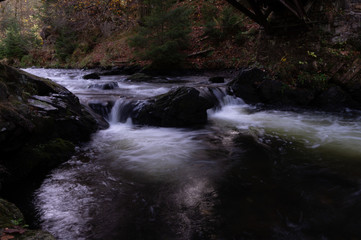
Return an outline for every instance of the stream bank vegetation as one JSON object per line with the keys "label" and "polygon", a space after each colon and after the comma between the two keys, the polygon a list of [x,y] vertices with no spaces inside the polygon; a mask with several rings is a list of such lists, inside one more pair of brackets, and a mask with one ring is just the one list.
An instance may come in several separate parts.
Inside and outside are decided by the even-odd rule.
{"label": "stream bank vegetation", "polygon": [[[358,56],[361,49],[361,36],[347,29],[340,33],[344,23],[340,19],[349,17],[343,1],[319,2],[307,1],[307,25],[298,22],[294,11],[287,11],[279,4],[267,6],[268,11],[258,6],[258,10],[252,5],[252,1],[240,1],[254,16],[249,16],[248,10],[242,13],[238,8],[234,7],[234,1],[208,0],[196,1],[160,1],[156,0],[98,1],[80,0],[82,1],[31,0],[33,1],[4,1],[0,3],[1,21],[0,60],[16,66],[34,66],[78,68],[110,67],[128,65],[150,66],[152,68],[215,69],[234,69],[248,67],[258,67],[265,70],[291,87],[300,87],[323,88],[333,81],[346,81],[359,78]],[[258,14],[267,15],[267,24],[272,26],[272,33],[266,29],[264,25],[253,19]],[[349,72],[355,67],[357,72]]]}
{"label": "stream bank vegetation", "polygon": [[[16,66],[27,67],[31,66],[77,68],[113,67],[127,65],[135,65],[156,69],[235,69],[249,67],[255,67],[266,70],[273,78],[281,81],[290,88],[308,88],[323,90],[334,83],[347,88],[347,83],[354,81],[358,82],[360,67],[359,55],[361,48],[361,35],[346,26],[358,20],[349,12],[356,11],[351,3],[348,7],[345,1],[297,1],[301,7],[291,4],[283,5],[277,1],[261,5],[250,0],[244,1],[230,1],[212,0],[192,1],[126,0],[95,1],[83,0],[79,1],[34,0],[30,1],[1,1],[0,6],[0,23],[2,27],[0,33],[0,60]],[[344,19],[353,19],[348,22]]]}

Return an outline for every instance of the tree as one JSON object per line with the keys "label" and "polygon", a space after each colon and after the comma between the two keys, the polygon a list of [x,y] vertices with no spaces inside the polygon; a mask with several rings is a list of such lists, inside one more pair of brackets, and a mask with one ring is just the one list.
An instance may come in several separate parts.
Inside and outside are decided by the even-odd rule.
{"label": "tree", "polygon": [[151,11],[150,15],[145,17],[142,26],[138,27],[138,31],[134,37],[130,38],[130,46],[135,47],[135,53],[142,59],[151,61],[151,67],[158,69],[173,68],[180,65],[186,57],[181,51],[187,46],[188,40],[188,35],[190,32],[190,23],[189,18],[190,14],[190,10],[185,7],[179,7],[172,4],[172,1],[152,1],[148,1],[149,6],[151,7]]}
{"label": "tree", "polygon": [[36,33],[39,29],[39,20],[32,16],[36,15],[36,10],[34,7],[34,5],[38,4],[40,0],[18,0],[14,1],[0,1],[0,12],[1,10],[0,19],[0,58],[16,59],[20,60],[24,55],[28,54],[29,50],[33,48],[37,45],[39,39]]}

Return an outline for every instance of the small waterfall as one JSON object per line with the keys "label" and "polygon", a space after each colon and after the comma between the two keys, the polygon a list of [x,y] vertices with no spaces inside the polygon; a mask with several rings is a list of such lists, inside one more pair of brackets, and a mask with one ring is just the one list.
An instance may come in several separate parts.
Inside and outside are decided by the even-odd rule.
{"label": "small waterfall", "polygon": [[225,89],[224,88],[220,88],[216,87],[218,88],[211,88],[201,89],[201,96],[214,103],[214,107],[213,111],[217,111],[221,109],[222,107],[230,105],[244,105],[245,103],[243,100],[234,96],[228,95]]}
{"label": "small waterfall", "polygon": [[135,106],[133,102],[124,98],[121,98],[117,100],[114,105],[109,116],[109,122],[111,123],[124,122],[122,123],[126,122],[131,115],[132,112]]}
{"label": "small waterfall", "polygon": [[110,101],[102,102],[97,101],[93,102],[89,102],[88,105],[93,111],[106,119],[108,119],[112,108],[114,103]]}
{"label": "small waterfall", "polygon": [[216,88],[212,89],[211,89],[214,95],[215,96],[217,97],[219,104],[221,107],[229,105],[244,105],[245,103],[242,99],[234,96],[228,95],[224,89]]}

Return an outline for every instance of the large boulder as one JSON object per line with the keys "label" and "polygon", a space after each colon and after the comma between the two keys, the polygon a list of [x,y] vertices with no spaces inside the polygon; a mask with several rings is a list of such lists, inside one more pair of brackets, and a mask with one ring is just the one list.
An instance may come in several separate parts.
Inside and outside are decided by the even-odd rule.
{"label": "large boulder", "polygon": [[315,102],[316,105],[324,108],[327,110],[332,110],[344,108],[345,106],[353,108],[361,108],[360,103],[353,99],[351,95],[338,86],[331,86],[331,87],[322,92],[317,98]]}
{"label": "large boulder", "polygon": [[255,68],[250,68],[252,69],[245,69],[241,71],[237,77],[228,84],[228,88],[227,91],[231,94],[243,99],[246,103],[257,103],[261,102],[261,100],[257,92],[257,86],[266,79],[267,79],[267,74],[263,71],[259,69]]}
{"label": "large boulder", "polygon": [[276,80],[265,79],[258,85],[257,92],[260,99],[262,103],[274,105],[289,106],[298,106],[302,107],[309,106],[312,102],[316,96],[316,92],[314,89],[310,89],[292,88],[286,84]]}
{"label": "large boulder", "polygon": [[125,66],[114,67],[110,69],[106,69],[101,72],[101,75],[105,76],[116,75],[129,75],[137,73],[141,71],[142,69],[142,67],[135,65],[123,65]]}
{"label": "large boulder", "polygon": [[92,79],[100,79],[100,75],[97,73],[89,73],[91,74],[87,74],[83,76],[83,79],[87,79],[85,80]]}
{"label": "large boulder", "polygon": [[281,81],[269,78],[266,72],[256,68],[242,70],[236,78],[228,84],[227,92],[243,99],[247,103],[251,104],[262,103],[280,107],[300,107],[315,108],[330,111],[337,111],[347,107],[359,109],[361,108],[361,98],[359,93],[361,93],[361,84],[349,84],[344,89],[339,86],[328,85],[323,89],[318,89],[311,86],[302,88],[291,86]]}
{"label": "large boulder", "polygon": [[15,181],[19,184],[26,179],[41,178],[50,170],[68,159],[74,153],[74,146],[80,142],[89,140],[91,134],[98,130],[99,122],[80,104],[78,98],[65,88],[47,79],[40,78],[8,66],[0,64],[0,154],[0,165],[4,166],[8,175],[5,180]]}
{"label": "large boulder", "polygon": [[213,107],[213,104],[200,96],[200,92],[194,88],[188,87],[181,87],[174,89],[167,93],[156,97],[145,102],[138,103],[138,105],[133,111],[131,115],[134,124],[138,124],[168,127],[187,127],[201,125],[207,123],[207,109]]}

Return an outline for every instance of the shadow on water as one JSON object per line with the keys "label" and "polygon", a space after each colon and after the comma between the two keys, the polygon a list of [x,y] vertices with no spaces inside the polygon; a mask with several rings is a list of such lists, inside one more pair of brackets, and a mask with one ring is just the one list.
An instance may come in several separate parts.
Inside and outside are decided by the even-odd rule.
{"label": "shadow on water", "polygon": [[[218,183],[219,203],[216,208],[221,220],[220,227],[220,239],[358,239],[361,235],[361,231],[359,227],[361,223],[361,218],[359,214],[361,210],[359,177],[352,175],[349,168],[360,169],[361,163],[355,161],[360,159],[347,159],[340,155],[334,155],[320,151],[307,149],[300,143],[297,147],[279,139],[272,139],[272,144],[268,146],[261,145],[255,141],[253,137],[240,135],[234,139],[235,145],[238,149],[232,156],[233,164],[229,166],[222,178]],[[339,157],[346,163],[354,162],[354,166],[336,168],[335,162]],[[318,164],[313,161],[318,157],[322,157],[324,161]],[[331,162],[331,166],[325,166],[324,162]]]}

